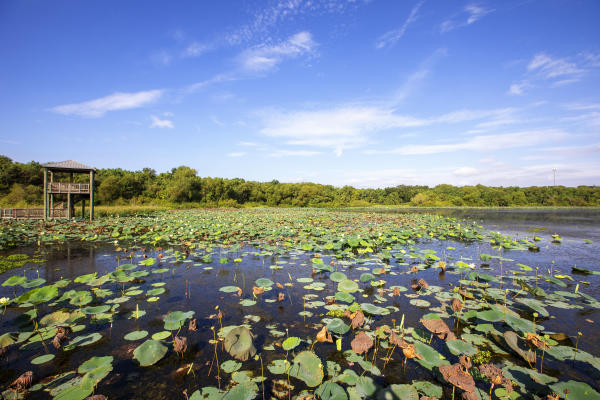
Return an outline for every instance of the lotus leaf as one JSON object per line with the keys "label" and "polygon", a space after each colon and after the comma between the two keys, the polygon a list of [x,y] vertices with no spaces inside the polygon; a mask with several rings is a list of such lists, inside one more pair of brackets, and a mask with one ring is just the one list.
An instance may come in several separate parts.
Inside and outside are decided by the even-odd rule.
{"label": "lotus leaf", "polygon": [[435,397],[436,398],[442,398],[443,394],[442,387],[439,386],[427,381],[412,381],[412,385],[418,392],[423,394],[431,398]]}
{"label": "lotus leaf", "polygon": [[258,393],[259,389],[255,382],[244,382],[234,387],[224,394],[221,400],[251,400],[255,398]]}
{"label": "lotus leaf", "polygon": [[144,330],[140,330],[136,331],[133,331],[125,335],[124,338],[125,340],[132,341],[140,340],[148,335],[148,332]]}
{"label": "lotus leaf", "polygon": [[230,360],[226,361],[221,364],[221,368],[224,372],[229,373],[231,373],[240,369],[242,365],[243,364],[239,362],[234,360]]}
{"label": "lotus leaf", "polygon": [[236,286],[225,286],[218,289],[222,292],[229,293],[235,293],[242,289]]}
{"label": "lotus leaf", "polygon": [[350,326],[346,325],[342,320],[338,318],[333,318],[326,326],[329,331],[338,335],[343,335],[350,330]]}
{"label": "lotus leaf", "polygon": [[402,384],[392,384],[383,390],[379,392],[377,396],[378,400],[419,400],[419,396],[417,391],[412,385]]}
{"label": "lotus leaf", "polygon": [[238,326],[230,330],[225,336],[224,345],[226,351],[235,358],[241,361],[245,361],[256,354],[256,349],[253,343],[253,336],[250,330],[246,327],[242,326]]}
{"label": "lotus leaf", "polygon": [[55,358],[55,355],[53,354],[46,354],[35,358],[30,362],[33,364],[43,364]]}
{"label": "lotus leaf", "polygon": [[260,278],[255,281],[256,285],[256,286],[264,288],[269,288],[273,286],[274,284],[275,283],[271,280],[267,278]]}
{"label": "lotus leaf", "polygon": [[456,340],[450,340],[446,342],[446,344],[451,353],[455,355],[459,355],[463,354],[468,356],[472,356],[476,354],[477,349],[465,341],[458,339]]}
{"label": "lotus leaf", "polygon": [[277,359],[272,361],[268,366],[267,364],[267,368],[271,373],[276,374],[282,374],[286,372],[290,365],[290,363],[286,360],[281,359]]}
{"label": "lotus leaf", "polygon": [[89,304],[93,299],[91,292],[85,290],[83,291],[78,291],[73,294],[70,298],[69,303],[73,305],[81,307],[82,306]]}
{"label": "lotus leaf", "polygon": [[50,285],[39,288],[35,288],[27,292],[22,295],[16,300],[19,304],[27,302],[35,305],[50,301],[58,295],[58,290],[54,285]]}
{"label": "lotus leaf", "polygon": [[356,292],[359,288],[358,284],[352,280],[346,279],[341,281],[338,284],[338,291],[347,293],[351,293]]}
{"label": "lotus leaf", "polygon": [[571,380],[566,382],[559,382],[552,385],[550,387],[553,391],[562,395],[567,388],[569,390],[568,399],[575,400],[600,400],[600,394],[587,384],[583,382],[580,382]]}
{"label": "lotus leaf", "polygon": [[2,283],[2,286],[12,286],[21,285],[27,281],[27,279],[25,276],[15,275],[13,276],[12,276]]}
{"label": "lotus leaf", "polygon": [[78,336],[71,340],[68,345],[64,346],[64,350],[70,350],[78,346],[84,346],[92,344],[102,339],[102,334],[96,332],[86,335]]}
{"label": "lotus leaf", "polygon": [[342,386],[332,381],[325,381],[316,389],[315,394],[323,400],[348,400],[348,396]]}
{"label": "lotus leaf", "polygon": [[154,364],[164,357],[168,349],[158,341],[152,339],[148,339],[141,345],[136,348],[133,353],[133,358],[139,362],[141,366],[148,366]]}
{"label": "lotus leaf", "polygon": [[47,280],[40,278],[36,278],[38,279],[33,279],[21,284],[22,287],[25,288],[30,288],[39,286],[45,283],[46,281]]}
{"label": "lotus leaf", "polygon": [[95,306],[82,308],[81,311],[82,313],[90,315],[95,315],[107,312],[111,307],[108,305],[102,305],[98,306]]}
{"label": "lotus leaf", "polygon": [[167,313],[163,319],[164,323],[164,330],[175,330],[179,329],[184,325],[186,320],[194,315],[195,311],[182,312],[184,311],[174,311]]}
{"label": "lotus leaf", "polygon": [[289,375],[305,382],[308,387],[315,387],[320,385],[324,377],[323,366],[318,356],[313,351],[302,351],[296,355],[289,370]]}
{"label": "lotus leaf", "polygon": [[519,355],[526,361],[530,363],[535,363],[535,352],[529,351],[531,350],[526,351],[520,348],[518,344],[519,337],[516,333],[511,331],[508,331],[503,334],[506,344],[515,352]]}
{"label": "lotus leaf", "polygon": [[360,306],[363,311],[370,314],[375,315],[385,315],[389,314],[389,310],[385,308],[379,307],[369,303],[361,303]]}
{"label": "lotus leaf", "polygon": [[282,348],[286,351],[292,350],[298,346],[301,342],[301,339],[298,337],[288,337],[287,339],[283,341],[282,346]]}

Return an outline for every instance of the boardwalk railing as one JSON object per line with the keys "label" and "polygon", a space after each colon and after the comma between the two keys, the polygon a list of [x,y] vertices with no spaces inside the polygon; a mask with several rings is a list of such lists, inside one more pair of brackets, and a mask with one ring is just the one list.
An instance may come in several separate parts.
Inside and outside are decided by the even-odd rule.
{"label": "boardwalk railing", "polygon": [[[14,208],[12,209],[0,209],[0,217],[8,219],[44,219],[44,212],[43,208]],[[49,218],[67,218],[67,209],[62,209],[57,208],[49,210]]]}
{"label": "boardwalk railing", "polygon": [[48,184],[48,193],[76,193],[89,194],[90,190],[90,185],[86,183],[84,184],[79,183],[61,182],[53,182]]}

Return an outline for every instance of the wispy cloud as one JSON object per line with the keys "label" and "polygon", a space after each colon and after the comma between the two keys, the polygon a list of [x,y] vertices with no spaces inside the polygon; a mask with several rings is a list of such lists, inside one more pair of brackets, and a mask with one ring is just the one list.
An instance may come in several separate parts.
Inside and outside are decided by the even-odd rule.
{"label": "wispy cloud", "polygon": [[519,82],[511,84],[509,88],[508,93],[512,95],[523,95],[527,89],[531,87],[531,84],[526,80],[524,80]]}
{"label": "wispy cloud", "polygon": [[531,60],[527,67],[528,71],[532,71],[537,72],[546,79],[559,78],[563,78],[574,79],[580,76],[585,71],[580,68],[573,62],[568,61],[563,58],[553,58],[544,53],[537,53]]}
{"label": "wispy cloud", "polygon": [[305,157],[314,156],[322,153],[318,151],[302,150],[290,150],[276,149],[269,152],[268,156],[276,158],[287,157]]}
{"label": "wispy cloud", "polygon": [[190,43],[181,53],[181,57],[185,58],[192,57],[197,57],[205,53],[210,50],[212,46],[204,43],[196,42],[197,41]]}
{"label": "wispy cloud", "polygon": [[594,64],[594,57],[592,53],[581,53],[573,57],[566,58],[554,57],[544,52],[537,52],[527,64],[523,80],[511,84],[507,93],[514,95],[522,95],[528,90],[537,86],[543,86],[558,87],[563,86],[581,81],[583,78],[592,68],[600,66]]}
{"label": "wispy cloud", "polygon": [[173,129],[174,127],[173,123],[171,120],[165,119],[161,119],[155,115],[151,115],[150,119],[151,118],[152,122],[150,126],[150,128],[166,128]]}
{"label": "wispy cloud", "polygon": [[246,71],[255,72],[260,72],[272,69],[285,59],[292,58],[312,52],[316,44],[313,40],[310,32],[305,31],[294,34],[285,41],[275,45],[260,45],[244,51],[239,57],[242,69]]}
{"label": "wispy cloud", "polygon": [[491,13],[496,10],[477,5],[475,4],[471,4],[464,7],[463,10],[456,14],[452,17],[444,21],[440,26],[440,33],[446,33],[457,28],[463,27],[474,23],[481,19],[485,16]]}
{"label": "wispy cloud", "polygon": [[199,91],[211,86],[219,83],[235,81],[240,78],[230,71],[229,73],[222,73],[218,74],[211,78],[188,85],[185,91],[188,92],[194,92]]}
{"label": "wispy cloud", "polygon": [[247,154],[246,152],[232,152],[227,154],[228,157],[236,158],[237,157],[241,157]]}
{"label": "wispy cloud", "polygon": [[366,154],[394,154],[410,156],[413,155],[427,155],[460,151],[469,151],[488,152],[498,150],[521,147],[527,147],[554,140],[564,139],[568,134],[557,130],[533,130],[502,134],[488,135],[479,135],[460,142],[437,144],[432,143],[400,146],[393,149],[380,151],[374,150],[365,151]]}
{"label": "wispy cloud", "polygon": [[53,112],[65,115],[75,115],[85,117],[101,117],[107,112],[112,111],[139,108],[157,101],[163,94],[164,90],[150,90],[131,93],[125,93],[119,92],[100,98],[80,103],[76,103],[57,106],[50,109]]}
{"label": "wispy cloud", "polygon": [[367,135],[372,132],[401,127],[413,127],[423,125],[423,121],[410,117],[396,115],[392,109],[383,108],[372,106],[353,106],[349,105],[330,109],[301,111],[281,112],[274,111],[264,112],[262,116],[264,127],[260,131],[263,135],[284,139],[290,145],[314,146],[332,149],[338,157],[344,150],[358,147],[367,143]]}
{"label": "wispy cloud", "polygon": [[302,0],[276,0],[265,7],[257,9],[253,14],[251,19],[248,23],[236,28],[228,33],[224,34],[225,41],[230,45],[236,45],[251,42],[257,40],[262,41],[266,41],[271,39],[270,33],[274,27],[284,24],[289,24],[296,19],[305,15],[312,15],[343,14],[350,10],[355,9],[363,4],[368,4],[370,0],[349,1],[331,0],[308,1]]}
{"label": "wispy cloud", "polygon": [[399,40],[403,37],[406,31],[411,24],[417,20],[419,10],[423,4],[425,0],[420,0],[411,10],[409,15],[401,27],[387,32],[378,38],[375,45],[378,50],[387,46],[392,46]]}

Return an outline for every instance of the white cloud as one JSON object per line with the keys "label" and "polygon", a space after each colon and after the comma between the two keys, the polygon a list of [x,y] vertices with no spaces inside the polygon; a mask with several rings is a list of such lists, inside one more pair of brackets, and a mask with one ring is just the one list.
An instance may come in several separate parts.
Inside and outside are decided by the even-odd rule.
{"label": "white cloud", "polygon": [[301,150],[287,150],[275,149],[277,150],[270,151],[268,155],[270,157],[279,158],[283,157],[304,156],[304,157],[309,156],[313,156],[321,154],[322,153],[317,151]]}
{"label": "white cloud", "polygon": [[222,73],[214,76],[214,77],[189,85],[186,89],[187,92],[195,92],[206,88],[215,84],[232,81],[240,79],[232,73]]}
{"label": "white cloud", "polygon": [[549,79],[561,77],[570,80],[576,81],[579,76],[585,71],[580,68],[574,63],[570,62],[563,58],[552,58],[544,53],[537,53],[531,60],[527,67],[529,71],[539,72],[544,78]]}
{"label": "white cloud", "polygon": [[494,10],[471,4],[471,5],[466,5],[465,10],[468,14],[467,23],[466,21],[467,25],[471,24],[477,21]]}
{"label": "white cloud", "polygon": [[150,90],[131,93],[125,93],[119,92],[100,98],[80,103],[76,103],[57,106],[52,108],[51,111],[65,115],[74,115],[86,117],[98,117],[103,116],[106,112],[111,111],[131,109],[138,108],[147,105],[156,101],[162,96],[164,90]]}
{"label": "white cloud", "polygon": [[247,152],[231,152],[233,153],[228,153],[227,156],[230,157],[241,157],[247,154],[245,153]]}
{"label": "white cloud", "polygon": [[182,52],[181,56],[185,58],[190,57],[197,57],[203,54],[209,50],[210,50],[211,46],[201,43],[197,42],[193,42]]}
{"label": "white cloud", "polygon": [[370,132],[403,127],[414,127],[423,125],[425,122],[415,118],[397,115],[390,109],[371,106],[343,106],[337,108],[309,111],[278,112],[274,111],[263,113],[263,122],[265,126],[260,132],[265,135],[285,139],[287,144],[330,148],[339,156],[344,150],[359,147],[367,142],[367,136]]}
{"label": "white cloud", "polygon": [[527,89],[531,87],[531,85],[528,81],[524,80],[525,81],[519,81],[521,82],[511,84],[509,88],[508,93],[512,95],[523,95]]}
{"label": "white cloud", "polygon": [[161,119],[154,115],[150,117],[152,121],[150,128],[166,128],[173,129],[174,127],[173,123],[171,120],[165,119],[161,120]]}
{"label": "white cloud", "polygon": [[563,139],[568,136],[563,132],[556,130],[531,130],[511,133],[475,136],[464,141],[460,142],[440,144],[422,144],[401,146],[390,150],[380,151],[366,151],[365,154],[387,154],[410,155],[426,155],[444,153],[459,151],[472,151],[487,152],[512,148],[533,146],[542,143],[546,143],[550,141]]}
{"label": "white cloud", "polygon": [[399,40],[403,37],[410,24],[416,21],[419,9],[423,4],[425,0],[420,0],[412,9],[408,17],[400,28],[389,31],[377,39],[375,46],[378,49],[388,46],[392,46]]}
{"label": "white cloud", "polygon": [[298,56],[312,52],[316,45],[312,38],[310,32],[303,31],[292,36],[285,41],[275,45],[260,45],[244,51],[239,57],[242,69],[251,72],[262,72],[273,68],[287,58],[294,58]]}
{"label": "white cloud", "polygon": [[477,175],[480,171],[475,168],[471,167],[461,167],[456,169],[452,172],[452,173],[457,176],[465,177]]}
{"label": "white cloud", "polygon": [[261,2],[263,3],[274,4],[261,9],[257,7],[257,11],[255,12],[251,21],[224,35],[226,43],[230,45],[236,45],[258,39],[264,41],[270,39],[270,33],[273,27],[282,24],[290,24],[295,19],[304,15],[310,14],[315,15],[340,14],[344,13],[361,5],[369,3],[369,0],[354,1],[326,0],[313,1],[297,0],[278,0],[274,2]]}
{"label": "white cloud", "polygon": [[481,19],[485,16],[496,10],[487,8],[474,4],[469,5],[465,6],[463,10],[452,17],[446,20],[440,25],[440,29],[441,33],[445,33],[460,27],[470,25]]}

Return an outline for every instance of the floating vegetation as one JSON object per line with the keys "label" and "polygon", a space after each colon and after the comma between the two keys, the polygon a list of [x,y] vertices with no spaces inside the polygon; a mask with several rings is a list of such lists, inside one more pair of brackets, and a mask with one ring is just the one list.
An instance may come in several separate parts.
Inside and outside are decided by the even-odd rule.
{"label": "floating vegetation", "polygon": [[[600,359],[589,331],[564,322],[577,319],[578,326],[593,326],[598,308],[595,265],[558,267],[540,262],[548,248],[561,250],[570,244],[559,236],[513,238],[486,230],[474,223],[430,215],[279,210],[210,210],[156,213],[152,216],[103,219],[88,224],[24,221],[2,223],[0,241],[3,248],[32,245],[33,254],[1,255],[0,261],[14,263],[0,280],[3,317],[0,323],[1,382],[6,389],[2,398],[21,398],[34,391],[36,398],[83,399],[87,397],[132,398],[147,393],[147,397],[200,399],[317,398],[325,400],[456,398],[474,399],[599,398]],[[94,269],[85,268],[78,274],[47,261],[56,249],[77,244],[94,250]],[[535,242],[539,252],[529,252]]]}

